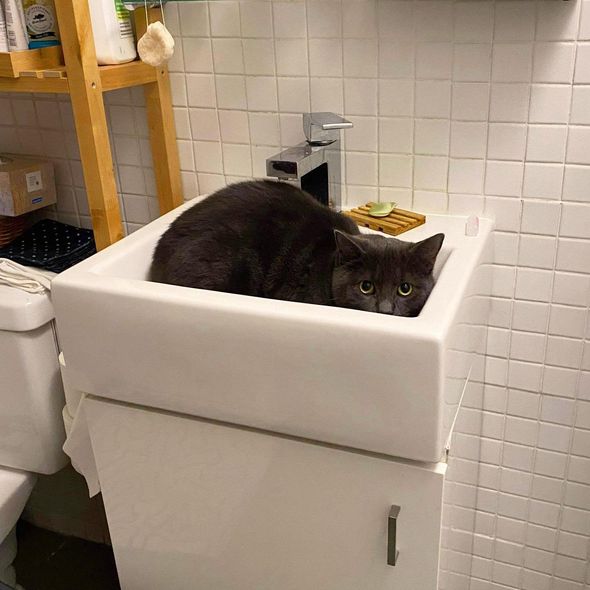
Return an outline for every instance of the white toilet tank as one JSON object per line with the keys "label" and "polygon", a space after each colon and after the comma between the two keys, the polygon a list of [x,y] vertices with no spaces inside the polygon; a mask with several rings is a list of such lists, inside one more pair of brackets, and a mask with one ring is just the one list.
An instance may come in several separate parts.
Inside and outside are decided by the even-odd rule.
{"label": "white toilet tank", "polygon": [[48,474],[56,472],[68,462],[62,450],[65,435],[61,412],[64,405],[64,397],[58,362],[58,347],[54,333],[53,308],[48,295],[30,294],[15,288],[0,285],[0,433],[0,465],[26,471]]}

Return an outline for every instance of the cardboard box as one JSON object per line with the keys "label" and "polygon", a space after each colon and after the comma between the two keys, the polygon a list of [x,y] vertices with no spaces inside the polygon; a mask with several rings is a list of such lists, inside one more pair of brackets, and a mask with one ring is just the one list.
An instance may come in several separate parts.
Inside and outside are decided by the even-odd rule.
{"label": "cardboard box", "polygon": [[56,190],[53,164],[45,160],[18,155],[0,154],[0,215],[7,216],[17,216],[56,203]]}

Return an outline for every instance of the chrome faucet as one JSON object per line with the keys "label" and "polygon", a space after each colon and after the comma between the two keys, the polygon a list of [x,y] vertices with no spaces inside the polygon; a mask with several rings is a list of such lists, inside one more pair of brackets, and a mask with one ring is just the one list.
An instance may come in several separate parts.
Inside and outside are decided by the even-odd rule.
{"label": "chrome faucet", "polygon": [[303,125],[306,141],[271,157],[266,160],[266,170],[267,176],[272,177],[295,184],[316,198],[320,202],[337,210],[341,210],[341,153],[340,130],[353,127],[351,122],[331,112],[303,113]]}

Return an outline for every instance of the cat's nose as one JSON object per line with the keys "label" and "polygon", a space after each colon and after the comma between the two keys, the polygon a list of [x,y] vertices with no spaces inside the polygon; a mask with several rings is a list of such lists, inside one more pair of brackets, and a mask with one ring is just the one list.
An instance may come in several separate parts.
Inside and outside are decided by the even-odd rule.
{"label": "cat's nose", "polygon": [[380,301],[378,304],[378,309],[379,313],[393,314],[393,309],[394,307],[393,302],[385,300],[386,301]]}

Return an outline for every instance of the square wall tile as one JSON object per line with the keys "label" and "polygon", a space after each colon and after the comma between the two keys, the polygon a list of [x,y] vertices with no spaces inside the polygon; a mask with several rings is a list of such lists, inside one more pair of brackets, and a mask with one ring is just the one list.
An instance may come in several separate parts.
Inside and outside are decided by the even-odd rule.
{"label": "square wall tile", "polygon": [[525,171],[523,192],[523,196],[534,198],[559,199],[561,195],[562,182],[564,167],[559,164],[547,164],[525,163]]}
{"label": "square wall tile", "polygon": [[489,84],[485,83],[454,83],[452,91],[452,119],[459,120],[486,121],[488,117],[489,101]]}
{"label": "square wall tile", "polygon": [[216,98],[214,78],[212,75],[202,74],[186,75],[187,95],[188,105],[192,107],[210,107],[212,108],[216,106]]}
{"label": "square wall tile", "polygon": [[348,152],[346,156],[346,182],[350,184],[377,186],[377,154]]}
{"label": "square wall tile", "polygon": [[412,152],[413,146],[413,134],[414,120],[408,117],[404,118],[389,118],[379,117],[379,150],[382,152],[404,153],[408,154]]}
{"label": "square wall tile", "polygon": [[344,0],[342,5],[343,19],[343,36],[351,38],[372,38],[376,36],[377,32],[377,24],[376,3],[370,0]]}
{"label": "square wall tile", "polygon": [[590,276],[560,272],[555,272],[552,302],[556,303],[561,303],[571,305],[586,306],[590,298]]}
{"label": "square wall tile", "polygon": [[449,117],[450,113],[451,95],[451,86],[450,82],[444,81],[416,81],[415,115],[419,117],[433,117],[444,118]]}
{"label": "square wall tile", "polygon": [[587,0],[583,0],[582,4],[581,17],[579,36],[578,38],[581,40],[586,40],[590,39],[590,7]]}
{"label": "square wall tile", "polygon": [[414,193],[414,206],[418,209],[427,213],[445,213],[447,210],[448,200],[448,196],[446,192],[424,191],[416,190]]}
{"label": "square wall tile", "polygon": [[215,37],[239,37],[241,33],[239,5],[238,1],[220,0],[209,4],[209,9],[211,25],[211,34]]}
{"label": "square wall tile", "polygon": [[449,121],[445,119],[415,119],[415,153],[419,154],[434,155],[446,155],[449,151],[449,142],[450,128]]}
{"label": "square wall tile", "polygon": [[377,39],[345,39],[343,43],[343,66],[344,76],[351,77],[376,77],[378,68],[377,51]]}
{"label": "square wall tile", "polygon": [[379,185],[394,187],[412,187],[412,179],[413,161],[411,156],[387,154],[380,154],[379,159]]}
{"label": "square wall tile", "polygon": [[523,164],[515,162],[505,162],[488,160],[486,171],[485,188],[486,194],[502,196],[520,196],[522,188]]}
{"label": "square wall tile", "polygon": [[293,112],[298,114],[310,111],[310,100],[309,83],[307,78],[285,78],[281,77],[277,79],[279,108],[281,112]]}
{"label": "square wall tile", "polygon": [[242,51],[242,39],[213,39],[212,41],[215,72],[222,74],[240,74],[244,72],[244,61]]}
{"label": "square wall tile", "polygon": [[342,76],[343,72],[343,65],[342,67],[343,55],[342,40],[338,39],[310,39],[308,43],[309,47],[309,62],[310,74],[313,76]]}
{"label": "square wall tile", "polygon": [[289,76],[308,76],[308,64],[307,41],[300,39],[278,39],[275,41],[276,51],[276,67],[278,75]]}
{"label": "square wall tile", "polygon": [[244,64],[246,74],[255,75],[275,75],[275,70],[274,47],[272,40],[268,39],[243,39]]}
{"label": "square wall tile", "polygon": [[345,142],[346,150],[356,151],[377,152],[377,134],[378,126],[376,117],[364,117],[350,116],[349,119],[353,124],[353,128],[345,131]]}
{"label": "square wall tile", "polygon": [[590,43],[578,43],[576,62],[574,76],[574,82],[580,84],[586,84],[590,83]]}
{"label": "square wall tile", "polygon": [[563,199],[566,200],[590,202],[590,166],[584,166],[566,165],[565,170],[563,192]]}
{"label": "square wall tile", "polygon": [[177,5],[179,16],[179,24],[182,35],[186,37],[206,37],[210,34],[209,23],[209,13],[207,3],[188,3]]}
{"label": "square wall tile", "polygon": [[453,77],[454,81],[469,82],[488,82],[490,78],[491,65],[492,61],[492,45],[479,43],[477,44],[457,44],[454,46]]}
{"label": "square wall tile", "polygon": [[493,2],[481,2],[475,3],[467,1],[461,1],[454,4],[454,25],[455,41],[466,43],[469,42],[486,42],[491,40],[493,28]]}
{"label": "square wall tile", "polygon": [[279,118],[277,114],[273,113],[249,113],[249,121],[251,140],[254,145],[259,145],[276,146],[280,145],[280,137]]}
{"label": "square wall tile", "polygon": [[530,1],[514,2],[507,0],[496,1],[495,18],[495,25],[494,36],[496,41],[525,41],[534,39],[535,19],[535,2]]}
{"label": "square wall tile", "polygon": [[520,200],[511,198],[486,196],[485,214],[495,220],[495,229],[502,231],[518,231],[520,226],[521,208],[521,204]]}
{"label": "square wall tile", "polygon": [[565,156],[565,152],[567,133],[567,127],[562,125],[529,125],[528,129],[527,144],[527,151],[526,156],[528,161],[547,162],[563,162]]}
{"label": "square wall tile", "polygon": [[415,188],[419,189],[442,190],[447,188],[448,159],[444,157],[426,156],[415,156],[414,161],[414,184]]}
{"label": "square wall tile", "polygon": [[342,32],[341,22],[342,14],[342,4],[340,0],[324,0],[322,1],[312,1],[307,3],[307,18],[308,34],[310,38],[331,38],[340,37]]}
{"label": "square wall tile", "polygon": [[548,202],[524,201],[523,206],[522,231],[528,233],[546,235],[555,235],[559,226],[560,212],[560,203]]}
{"label": "square wall tile", "polygon": [[345,78],[344,83],[344,109],[346,114],[355,115],[377,115],[377,81],[373,79]]}
{"label": "square wall tile", "polygon": [[[549,328],[549,333],[553,335],[570,337],[575,338],[583,338],[586,316],[586,309],[560,305],[552,305],[551,310]],[[577,375],[573,372],[574,381],[571,388],[572,394],[574,394]]]}
{"label": "square wall tile", "polygon": [[271,3],[266,1],[261,1],[245,0],[240,2],[240,11],[242,36],[248,38],[271,38],[273,33]]}
{"label": "square wall tile", "polygon": [[410,116],[414,114],[414,82],[407,80],[397,80],[381,79],[379,82],[379,116]]}
{"label": "square wall tile", "polygon": [[512,123],[490,123],[488,129],[488,158],[500,160],[521,160],[524,158],[526,135],[526,126]]}
{"label": "square wall tile", "polygon": [[534,51],[534,59],[533,82],[558,83],[570,83],[572,79],[574,64],[574,55],[575,45],[572,43],[536,43]]}
{"label": "square wall tile", "polygon": [[528,43],[495,43],[493,53],[492,78],[495,82],[527,82],[531,80],[532,62],[532,44]]}
{"label": "square wall tile", "polygon": [[344,113],[344,87],[342,78],[311,78],[310,82],[311,92],[311,100],[312,110],[317,111],[330,111],[340,113]]}
{"label": "square wall tile", "polygon": [[453,11],[452,2],[448,0],[425,0],[414,5],[414,24],[416,37],[421,40],[426,41],[448,41],[452,40],[453,30]]}
{"label": "square wall tile", "polygon": [[579,7],[568,5],[557,4],[549,0],[544,0],[539,3],[538,8],[536,38],[539,40],[574,40],[576,37],[579,13]]}
{"label": "square wall tile", "polygon": [[277,111],[277,85],[274,77],[254,77],[248,76],[246,79],[246,88],[248,109],[254,111]]}
{"label": "square wall tile", "polygon": [[252,166],[250,146],[248,145],[237,145],[224,143],[222,147],[223,151],[223,157],[224,171],[226,175],[246,176],[251,177],[252,175]]}
{"label": "square wall tile", "polygon": [[552,269],[554,264],[557,242],[555,237],[541,236],[537,236],[522,234],[520,241],[520,247],[518,261],[519,266],[526,267],[541,268]]}
{"label": "square wall tile", "polygon": [[581,240],[566,238],[560,238],[558,245],[557,268],[559,270],[586,273],[590,273],[590,242],[587,240]]}
{"label": "square wall tile", "polygon": [[465,122],[453,122],[451,129],[451,155],[455,157],[478,158],[484,158],[486,154],[487,132],[487,126],[485,123]]}
{"label": "square wall tile", "polygon": [[380,78],[413,78],[415,69],[415,49],[413,41],[408,42],[402,41],[395,39],[379,39],[379,53],[378,72]]}
{"label": "square wall tile", "polygon": [[453,48],[451,43],[418,43],[416,46],[416,77],[422,79],[450,79],[453,60],[452,52]]}
{"label": "square wall tile", "polygon": [[448,188],[449,192],[453,192],[473,194],[477,194],[481,193],[483,188],[484,172],[485,169],[484,160],[466,159],[450,159]]}
{"label": "square wall tile", "polygon": [[491,90],[490,120],[501,122],[526,122],[529,103],[529,93],[530,89],[529,85],[523,84],[509,84],[493,83]]}
{"label": "square wall tile", "polygon": [[567,123],[569,118],[569,112],[571,93],[571,87],[568,85],[549,85],[533,84],[531,88],[531,93],[529,122],[534,123]]}
{"label": "square wall tile", "polygon": [[570,126],[570,129],[566,154],[566,162],[574,164],[590,164],[590,127],[574,126]]}
{"label": "square wall tile", "polygon": [[291,2],[273,2],[272,7],[274,23],[274,33],[276,38],[287,38],[298,37],[302,38],[306,36],[306,21],[305,6],[304,2],[297,1]]}
{"label": "square wall tile", "polygon": [[565,203],[563,206],[561,222],[560,235],[564,237],[583,238],[590,238],[590,204],[581,204]]}
{"label": "square wall tile", "polygon": [[[217,97],[217,107],[229,109],[246,109],[247,104],[246,97],[246,93],[245,80],[243,76],[225,76],[217,75],[215,78]],[[189,106],[190,104],[190,90],[189,92]]]}
{"label": "square wall tile", "polygon": [[222,159],[221,144],[217,142],[210,142],[194,141],[193,145],[195,156],[196,167],[198,172],[215,173],[223,173],[223,164]]}
{"label": "square wall tile", "polygon": [[551,288],[551,271],[523,268],[519,268],[517,274],[517,280],[516,284],[515,297],[522,300],[537,301],[541,301],[545,302],[550,300]]}
{"label": "square wall tile", "polygon": [[222,141],[228,143],[250,143],[250,138],[248,116],[245,111],[231,111],[219,110],[219,118]]}

